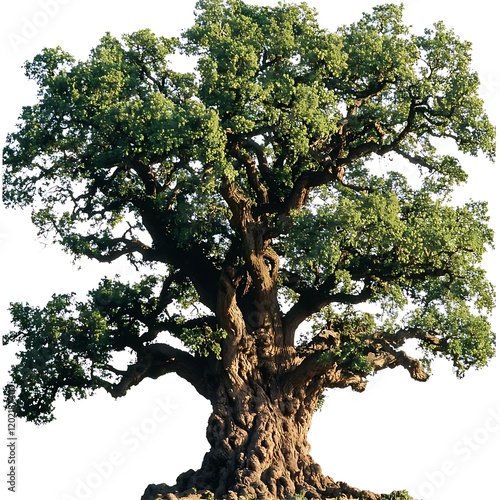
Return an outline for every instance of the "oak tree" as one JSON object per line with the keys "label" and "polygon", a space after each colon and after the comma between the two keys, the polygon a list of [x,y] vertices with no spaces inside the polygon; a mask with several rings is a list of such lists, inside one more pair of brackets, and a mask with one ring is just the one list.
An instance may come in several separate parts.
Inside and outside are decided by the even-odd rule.
{"label": "oak tree", "polygon": [[[174,373],[188,381],[213,407],[206,434],[211,447],[198,471],[181,475],[175,487],[149,486],[143,498],[162,498],[170,492],[211,491],[218,498],[243,495],[266,499],[306,494],[308,498],[334,497],[343,493],[354,498],[382,498],[326,478],[309,454],[307,434],[314,411],[328,388],[349,388],[362,392],[373,375],[387,368],[403,367],[415,381],[427,381],[434,357],[448,358],[459,378],[469,369],[483,367],[494,354],[494,338],[488,319],[495,297],[480,259],[493,240],[485,204],[475,201],[460,205],[453,203],[453,189],[468,178],[459,160],[466,154],[494,158],[495,133],[478,96],[479,77],[471,68],[471,46],[439,22],[417,36],[402,21],[402,7],[382,4],[355,23],[330,32],[319,26],[315,11],[306,5],[252,6],[240,0],[199,0],[194,25],[179,38],[157,37],[147,29],[117,38],[107,33],[86,60],[78,61],[60,48],[44,50],[25,66],[27,76],[38,84],[38,102],[23,109],[17,130],[9,135],[5,151],[4,200],[9,207],[31,207],[34,225],[76,258],[90,258],[104,263],[126,258],[143,276],[136,282],[106,277],[83,299],[72,294],[57,294],[43,307],[19,303],[11,304],[13,329],[3,340],[21,345],[11,376],[16,389],[15,412],[35,424],[51,421],[57,398],[81,398],[101,388],[117,399],[145,379]],[[193,72],[176,71],[169,59],[178,52],[196,62]],[[116,353],[130,353],[129,367],[116,365]]]}

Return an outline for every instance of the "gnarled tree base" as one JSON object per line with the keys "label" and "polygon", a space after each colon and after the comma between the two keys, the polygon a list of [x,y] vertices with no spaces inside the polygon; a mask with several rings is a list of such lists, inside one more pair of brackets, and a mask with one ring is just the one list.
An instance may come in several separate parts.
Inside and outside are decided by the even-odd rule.
{"label": "gnarled tree base", "polygon": [[[270,388],[261,383],[237,384],[227,382],[219,386],[213,398],[214,410],[207,425],[207,438],[211,446],[198,472],[191,470],[180,475],[175,486],[159,485],[149,485],[141,500],[173,500],[177,498],[236,500],[283,500],[303,498],[313,499],[408,500],[408,495],[381,495],[351,487],[324,475],[320,467],[311,456],[307,435],[320,390],[310,391],[307,399],[304,387],[298,387],[289,393],[280,392],[278,382]],[[265,380],[263,376],[257,380]]]}
{"label": "gnarled tree base", "polygon": [[[260,495],[253,492],[247,492],[241,489],[237,492],[233,490],[222,496],[219,500],[248,500],[252,499],[267,500],[292,500],[296,498],[302,498],[322,500],[390,500],[412,500],[405,492],[394,492],[390,494],[376,494],[372,492],[355,488],[341,482],[336,482],[328,477],[323,477],[324,489],[311,486],[306,487],[297,492],[295,496],[289,496],[285,499],[279,499],[269,495]],[[140,500],[174,500],[183,498],[191,500],[206,499],[219,499],[211,490],[205,489],[200,490],[193,484],[202,471],[197,472],[190,470],[180,475],[177,479],[177,485],[169,486],[165,484],[149,485]]]}

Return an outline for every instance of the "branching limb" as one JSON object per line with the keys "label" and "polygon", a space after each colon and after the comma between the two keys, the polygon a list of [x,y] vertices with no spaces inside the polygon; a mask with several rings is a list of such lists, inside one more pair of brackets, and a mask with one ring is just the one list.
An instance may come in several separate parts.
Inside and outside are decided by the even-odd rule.
{"label": "branching limb", "polygon": [[313,314],[330,304],[335,302],[352,305],[365,302],[372,297],[373,291],[368,282],[358,294],[350,294],[342,292],[335,293],[331,293],[332,284],[329,278],[318,288],[310,288],[303,291],[297,301],[284,317],[283,323],[286,341],[289,345],[293,345],[295,332],[300,324]]}
{"label": "branching limb", "polygon": [[106,389],[112,396],[116,398],[124,396],[130,388],[138,384],[146,378],[151,378],[155,379],[167,373],[175,373],[186,380],[195,387],[198,392],[208,399],[210,393],[208,389],[206,377],[205,364],[202,359],[167,344],[150,344],[137,353],[137,362],[129,366],[125,372],[116,370],[110,370],[114,373],[122,377],[118,383],[108,387]]}
{"label": "branching limb", "polygon": [[273,185],[268,159],[265,153],[263,146],[252,139],[248,138],[243,142],[243,146],[248,149],[254,152],[256,156],[258,161],[257,165],[259,172],[264,180],[269,186]]}
{"label": "branching limb", "polygon": [[[295,353],[303,360],[285,376],[283,383],[285,391],[291,393],[295,390],[310,383],[317,384],[321,390],[328,388],[352,387],[355,391],[362,391],[366,387],[368,371],[366,373],[353,371],[350,367],[350,361],[345,364],[342,353],[343,342],[340,333],[332,330],[325,330],[306,344],[297,348]],[[360,355],[364,357],[371,369],[376,372],[386,368],[393,368],[400,366],[406,369],[412,378],[418,381],[426,381],[429,377],[421,361],[396,348],[394,344],[402,345],[409,336],[428,339],[432,343],[441,343],[436,337],[415,331],[402,330],[396,335],[391,337],[392,342],[378,336],[368,341]]]}
{"label": "branching limb", "polygon": [[322,381],[322,386],[325,388],[344,388],[351,387],[351,389],[357,392],[362,392],[365,390],[368,383],[366,376],[358,374],[348,370],[340,370],[333,368],[326,373]]}
{"label": "branching limb", "polygon": [[238,345],[245,332],[245,321],[242,313],[237,303],[236,290],[242,278],[236,274],[235,270],[231,267],[227,267],[222,273],[219,281],[217,301],[217,309],[216,314],[218,322],[226,331],[228,335],[223,342],[223,358],[224,368],[228,369],[237,352]]}
{"label": "branching limb", "polygon": [[398,330],[394,335],[390,337],[386,337],[385,340],[390,342],[393,346],[399,347],[403,345],[406,340],[412,339],[416,339],[421,340],[428,344],[441,347],[444,349],[446,348],[447,342],[445,338],[440,338],[436,335],[431,334],[433,333],[418,328],[409,327]]}
{"label": "branching limb", "polygon": [[150,342],[156,339],[159,333],[166,332],[179,339],[186,330],[193,330],[205,327],[215,331],[218,327],[217,321],[215,316],[202,316],[204,317],[195,318],[181,322],[177,321],[163,321],[157,322],[156,320],[148,325],[148,330],[139,338],[142,343]]}
{"label": "branching limb", "polygon": [[123,237],[108,239],[99,241],[93,235],[80,237],[82,241],[86,241],[96,246],[96,249],[84,249],[83,254],[88,257],[103,263],[109,263],[114,261],[123,256],[138,253],[142,256],[145,261],[155,261],[160,260],[157,252],[149,246],[137,239],[131,239]]}
{"label": "branching limb", "polygon": [[382,350],[380,350],[376,353],[371,353],[368,355],[368,359],[373,365],[376,372],[388,367],[391,368],[398,366],[404,367],[409,373],[412,378],[418,381],[425,381],[429,378],[429,374],[425,370],[422,364],[418,359],[411,357],[403,351],[397,350],[388,342],[384,340],[380,341]]}
{"label": "branching limb", "polygon": [[414,165],[428,169],[432,168],[431,167],[431,166],[426,159],[420,156],[416,155],[412,155],[404,151],[400,148],[399,147],[394,149],[395,154],[396,153]]}
{"label": "branching limb", "polygon": [[284,389],[286,393],[291,393],[303,387],[309,386],[308,390],[314,392],[320,393],[329,388],[343,388],[350,387],[357,392],[361,392],[366,388],[367,382],[366,375],[360,374],[347,369],[343,369],[336,363],[329,363],[323,360],[328,358],[324,351],[309,355],[302,363],[291,372],[287,376],[284,383]]}
{"label": "branching limb", "polygon": [[300,364],[287,374],[284,380],[284,384],[285,392],[292,392],[294,388],[299,387],[307,383],[313,378],[324,374],[330,367],[331,363],[329,363],[327,354],[336,350],[340,344],[340,337],[337,332],[329,330],[325,330],[315,337],[307,344],[296,349],[297,355],[303,359]]}
{"label": "branching limb", "polygon": [[113,373],[113,374],[121,376],[125,376],[127,373],[127,371],[121,370],[120,370],[109,364],[107,364],[102,367],[102,368]]}
{"label": "branching limb", "polygon": [[267,160],[261,149],[259,149],[258,144],[248,139],[245,144],[253,149],[257,154],[259,162],[259,169],[257,168],[255,160],[245,151],[241,149],[241,145],[237,143],[233,145],[232,154],[245,169],[250,187],[255,192],[258,205],[269,203],[269,195],[266,187],[259,177],[259,173],[268,169]]}
{"label": "branching limb", "polygon": [[[228,205],[232,213],[231,225],[241,237],[243,255],[257,292],[260,298],[267,294],[271,291],[276,280],[278,267],[277,265],[278,257],[276,253],[266,246],[264,239],[266,228],[256,222],[252,214],[250,201],[235,182],[225,179],[222,184],[221,189],[221,193]],[[272,265],[268,265],[271,260]]]}

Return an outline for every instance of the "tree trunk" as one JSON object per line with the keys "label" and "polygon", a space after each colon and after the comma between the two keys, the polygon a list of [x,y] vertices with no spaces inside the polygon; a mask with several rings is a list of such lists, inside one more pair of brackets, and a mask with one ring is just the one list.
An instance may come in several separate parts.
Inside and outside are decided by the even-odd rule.
{"label": "tree trunk", "polygon": [[265,384],[257,383],[247,384],[236,392],[231,384],[227,383],[219,386],[213,402],[213,411],[207,427],[207,437],[212,449],[205,455],[202,466],[198,471],[189,471],[179,476],[177,485],[170,487],[163,485],[150,485],[141,500],[169,499],[190,495],[197,491],[201,498],[210,498],[209,492],[217,499],[255,498],[265,500],[288,499],[302,494],[307,498],[335,498],[345,493],[347,498],[376,499],[381,497],[369,492],[363,492],[342,483],[336,483],[330,478],[325,476],[309,454],[310,446],[306,440],[317,398],[309,399],[289,398],[280,393],[278,384]]}
{"label": "tree trunk", "polygon": [[216,498],[221,498],[230,491],[240,496],[252,496],[264,499],[286,498],[300,492],[305,492],[310,489],[324,489],[325,483],[320,469],[313,461],[309,454],[309,447],[306,437],[310,426],[312,411],[297,400],[283,398],[276,389],[270,391],[259,385],[247,385],[235,395],[231,387],[221,387],[207,429],[207,437],[211,445],[211,450],[205,457],[202,468],[190,479],[195,483],[187,485],[215,492]]}
{"label": "tree trunk", "polygon": [[210,377],[212,381],[210,398],[213,409],[207,428],[207,438],[211,447],[198,471],[189,471],[180,475],[175,486],[150,485],[141,500],[169,499],[205,492],[200,498],[211,498],[237,500],[241,497],[248,499],[276,500],[292,498],[296,495],[303,495],[307,498],[334,498],[344,494],[349,498],[376,499],[381,498],[369,492],[362,492],[325,476],[309,454],[310,448],[307,438],[316,404],[324,388],[324,380],[312,370],[308,372],[310,379],[287,382],[287,375],[300,363],[293,346],[284,333],[275,286],[271,284],[266,292],[262,288],[254,294],[248,293],[244,278],[229,269],[220,279],[217,320],[228,334],[222,346],[222,355]]}

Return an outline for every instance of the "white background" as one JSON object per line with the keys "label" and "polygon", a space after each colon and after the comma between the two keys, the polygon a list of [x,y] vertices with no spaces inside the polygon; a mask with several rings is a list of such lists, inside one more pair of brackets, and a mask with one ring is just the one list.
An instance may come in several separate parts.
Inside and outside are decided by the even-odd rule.
{"label": "white background", "polygon": [[[310,437],[313,456],[333,478],[377,492],[407,489],[418,498],[448,500],[497,499],[500,456],[500,421],[499,362],[495,358],[488,368],[468,374],[463,380],[456,380],[448,363],[438,363],[429,382],[423,384],[412,381],[404,370],[385,371],[375,377],[362,395],[346,390],[331,391],[322,412],[315,416]],[[18,420],[18,486],[15,495],[7,491],[7,447],[0,445],[0,487],[2,498],[53,500],[90,499],[94,500],[139,499],[148,483],[174,483],[178,474],[190,468],[197,469],[208,446],[204,434],[210,406],[187,384],[172,375],[144,383],[117,402],[106,394],[98,394],[88,400],[58,404],[55,422],[39,428]],[[0,139],[13,130],[22,105],[34,103],[36,87],[25,79],[21,65],[44,48],[59,45],[78,58],[84,58],[107,30],[116,36],[149,27],[159,35],[173,36],[192,23],[195,1],[118,0],[12,0],[1,2],[1,88]],[[83,295],[103,276],[126,271],[126,265],[120,262],[113,266],[83,262],[76,266],[59,249],[38,243],[28,213],[0,208],[0,328],[2,335],[9,330],[8,303],[17,300],[43,306],[52,293],[77,292]],[[498,63],[498,17],[490,0],[470,2],[406,0],[405,19],[418,33],[439,19],[474,44],[474,65],[484,82],[481,91],[492,122],[497,123],[500,86]],[[499,229],[498,173],[494,165],[481,158],[466,161],[471,181],[458,195],[463,201],[471,197],[490,201],[493,228]],[[354,21],[378,2],[363,0],[348,2],[309,0],[319,11],[321,24],[334,30],[340,25]],[[7,383],[7,369],[14,361],[14,348],[1,348],[0,383]],[[492,282],[500,283],[493,253],[485,260]],[[6,416],[1,414],[0,442],[6,443],[7,430]],[[492,320],[498,331],[498,313]]]}

